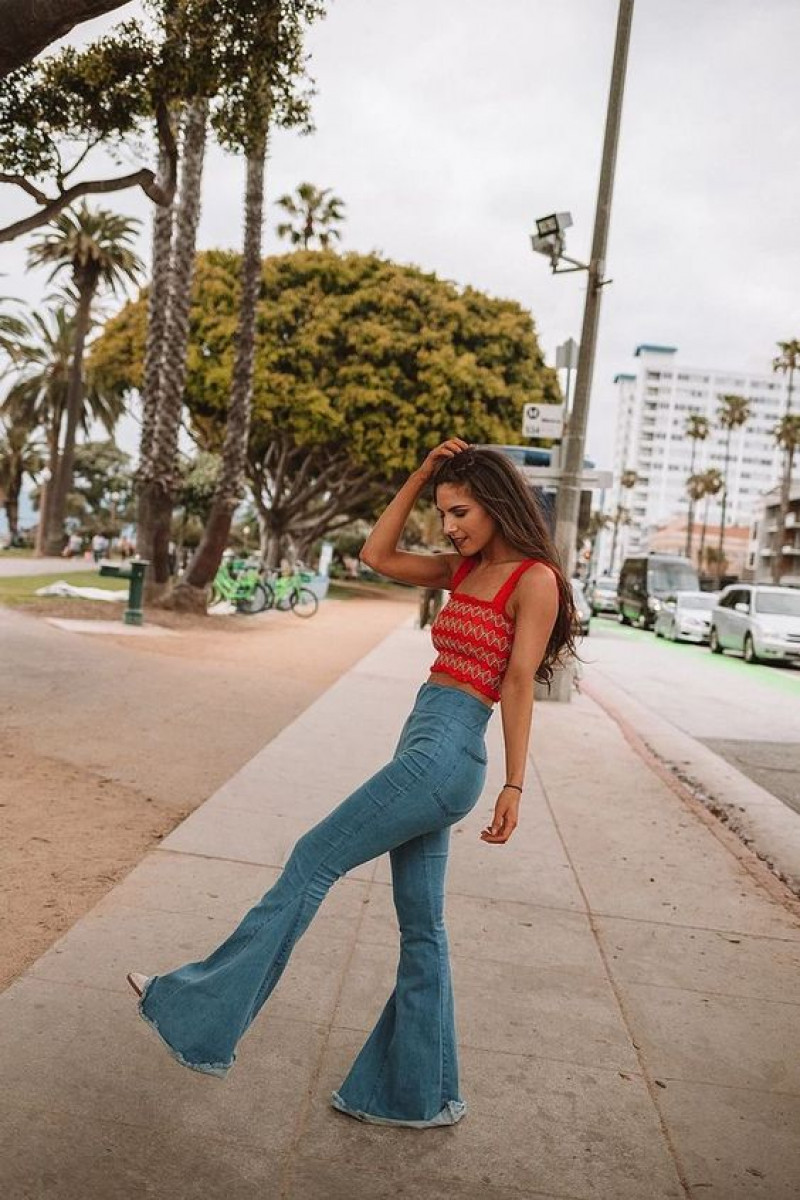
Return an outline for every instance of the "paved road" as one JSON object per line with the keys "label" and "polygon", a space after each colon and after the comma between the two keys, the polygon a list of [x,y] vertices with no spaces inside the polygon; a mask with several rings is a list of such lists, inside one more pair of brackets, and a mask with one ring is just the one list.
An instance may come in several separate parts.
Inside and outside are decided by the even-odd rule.
{"label": "paved road", "polygon": [[93,569],[95,564],[84,559],[78,558],[45,557],[41,558],[21,558],[10,556],[4,556],[0,552],[0,578],[58,573],[66,573]]}
{"label": "paved road", "polygon": [[663,641],[650,633],[624,627],[606,617],[593,618],[589,640],[585,640],[581,651],[587,673],[599,672],[688,734],[696,738],[791,807],[800,813],[800,668],[792,666],[748,665],[736,654],[712,655],[707,647]]}

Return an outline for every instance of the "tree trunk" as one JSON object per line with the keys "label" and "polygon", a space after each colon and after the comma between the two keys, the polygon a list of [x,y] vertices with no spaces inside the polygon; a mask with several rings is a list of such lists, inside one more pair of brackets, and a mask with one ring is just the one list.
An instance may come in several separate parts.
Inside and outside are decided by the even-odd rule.
{"label": "tree trunk", "polygon": [[[695,504],[694,498],[690,491],[689,496],[687,523],[687,529],[685,551],[685,556],[691,560],[691,555],[693,535],[694,503]],[[697,439],[692,437],[692,443],[690,467],[690,478],[693,478],[695,471],[695,459],[697,443]]]}
{"label": "tree trunk", "polygon": [[[154,205],[152,249],[152,273],[148,305],[148,319],[143,378],[140,447],[137,481],[140,485],[152,475],[152,458],[157,415],[160,409],[162,369],[170,295],[172,248],[175,206],[174,202],[167,206]],[[166,155],[162,154],[159,161],[159,175],[166,168]]]}
{"label": "tree trunk", "polygon": [[218,570],[228,539],[233,514],[239,502],[246,463],[251,409],[256,320],[261,272],[261,251],[266,135],[262,137],[247,157],[244,240],[242,263],[242,283],[234,365],[220,476],[216,486],[209,517],[199,545],[184,576],[175,587],[171,600],[173,607],[205,611],[206,591]]}
{"label": "tree trunk", "polygon": [[185,381],[190,309],[199,215],[208,103],[200,97],[189,105],[184,126],[180,194],[175,216],[174,252],[171,257],[171,277],[160,360],[154,347],[152,369],[159,372],[160,384],[152,434],[148,434],[151,450],[149,457],[139,463],[144,477],[140,483],[137,534],[137,554],[150,562],[145,590],[145,601],[156,602],[167,592],[171,576],[169,561],[170,526],[177,482],[178,442]]}
{"label": "tree trunk", "polygon": [[66,426],[63,449],[57,464],[57,470],[48,487],[52,497],[49,508],[47,524],[46,554],[60,555],[64,541],[64,525],[67,495],[72,488],[75,444],[83,409],[84,394],[83,365],[85,343],[90,325],[91,307],[96,288],[96,281],[79,284],[79,295],[75,327],[75,339],[67,392]]}

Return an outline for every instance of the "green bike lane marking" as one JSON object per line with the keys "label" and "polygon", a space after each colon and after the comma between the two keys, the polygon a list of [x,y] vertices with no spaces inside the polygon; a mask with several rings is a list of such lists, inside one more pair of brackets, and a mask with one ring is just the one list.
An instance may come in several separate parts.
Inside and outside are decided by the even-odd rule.
{"label": "green bike lane marking", "polygon": [[[730,651],[720,655],[712,654],[708,646],[694,646],[705,654],[713,669],[743,673],[749,678],[776,690],[785,692],[793,696],[800,694],[800,670],[787,665],[776,667],[765,664],[747,664],[741,656],[732,656]],[[660,651],[670,653],[681,652],[693,643],[672,643],[663,638],[656,638],[654,633],[618,624],[610,627],[616,633],[625,638],[640,640],[648,640]]]}

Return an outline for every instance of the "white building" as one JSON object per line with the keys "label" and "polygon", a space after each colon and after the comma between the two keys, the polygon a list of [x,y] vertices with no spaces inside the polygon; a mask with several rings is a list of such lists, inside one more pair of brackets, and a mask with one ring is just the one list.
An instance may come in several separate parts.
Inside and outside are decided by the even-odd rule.
{"label": "white building", "polygon": [[[726,514],[726,525],[748,525],[753,520],[762,496],[779,478],[781,456],[772,432],[786,408],[786,383],[783,374],[724,371],[683,365],[674,347],[642,344],[636,348],[636,373],[617,375],[618,405],[614,460],[614,486],[605,499],[604,511],[613,516],[619,503],[630,512],[631,524],[619,527],[613,569],[618,569],[624,554],[647,550],[648,539],[658,525],[688,512],[687,480],[692,471],[693,444],[695,474],[713,467],[724,470],[726,432],[719,427],[717,413],[721,396],[729,392],[748,398],[751,414],[748,422],[731,433]],[[694,443],[686,435],[686,420],[691,412],[707,416],[711,426],[708,439]],[[718,526],[721,518],[720,495],[708,503],[708,524]],[[638,481],[629,492],[621,488],[622,473],[635,470]],[[612,533],[603,534],[604,550],[598,559],[608,567]],[[695,508],[695,522],[700,523],[705,511],[705,499]]]}

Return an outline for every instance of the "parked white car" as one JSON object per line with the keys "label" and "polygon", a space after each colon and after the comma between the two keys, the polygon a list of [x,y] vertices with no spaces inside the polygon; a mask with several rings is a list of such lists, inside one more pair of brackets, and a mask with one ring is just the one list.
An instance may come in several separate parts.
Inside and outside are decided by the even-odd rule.
{"label": "parked white car", "polygon": [[720,594],[718,603],[712,612],[709,645],[713,653],[721,653],[727,649],[740,651],[747,662],[772,661],[800,661],[800,589],[767,585],[733,584],[724,589]]}
{"label": "parked white car", "polygon": [[708,641],[711,622],[711,611],[718,602],[719,592],[677,591],[674,599],[668,599],[662,605],[655,620],[654,629],[656,637],[664,637],[673,641],[687,640],[701,644]]}

